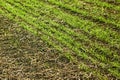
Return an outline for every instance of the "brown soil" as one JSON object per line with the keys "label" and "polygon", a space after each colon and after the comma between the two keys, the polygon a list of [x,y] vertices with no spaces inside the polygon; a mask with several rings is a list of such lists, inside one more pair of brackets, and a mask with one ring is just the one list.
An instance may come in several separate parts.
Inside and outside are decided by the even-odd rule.
{"label": "brown soil", "polygon": [[48,45],[48,44],[40,39],[40,37],[36,36],[20,27],[15,23],[2,16],[0,16],[0,80],[76,80],[91,79],[95,78],[93,76],[88,78],[84,75],[88,75],[86,72],[82,71],[81,72],[79,68],[78,70],[78,66],[69,61],[66,57],[60,55],[61,53]]}

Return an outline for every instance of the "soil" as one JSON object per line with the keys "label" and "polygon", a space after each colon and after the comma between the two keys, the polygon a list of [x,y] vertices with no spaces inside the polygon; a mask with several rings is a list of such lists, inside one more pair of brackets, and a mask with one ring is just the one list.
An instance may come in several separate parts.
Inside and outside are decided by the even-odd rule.
{"label": "soil", "polygon": [[[87,73],[83,71],[80,71],[80,70],[77,65],[71,62],[65,57],[59,54],[61,54],[61,53],[50,46],[45,42],[40,39],[40,35],[39,37],[22,28],[23,27],[19,27],[15,22],[11,21],[5,17],[1,16],[0,17],[0,80],[79,80],[88,79]],[[88,78],[90,79],[94,79],[94,77],[92,76]]]}

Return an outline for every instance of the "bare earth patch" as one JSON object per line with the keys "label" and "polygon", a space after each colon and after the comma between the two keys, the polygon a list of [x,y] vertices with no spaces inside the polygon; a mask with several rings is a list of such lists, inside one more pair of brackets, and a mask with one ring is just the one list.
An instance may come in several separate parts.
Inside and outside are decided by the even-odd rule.
{"label": "bare earth patch", "polygon": [[85,79],[98,79],[93,76],[89,77],[88,76],[90,75],[83,71],[80,71],[80,69],[78,69],[78,66],[69,61],[66,57],[62,56],[60,52],[51,47],[45,42],[44,42],[39,38],[41,37],[36,36],[20,27],[19,27],[13,22],[9,20],[2,16],[0,16],[0,80],[41,80],[39,79],[44,80],[64,80],[68,79],[72,80]]}

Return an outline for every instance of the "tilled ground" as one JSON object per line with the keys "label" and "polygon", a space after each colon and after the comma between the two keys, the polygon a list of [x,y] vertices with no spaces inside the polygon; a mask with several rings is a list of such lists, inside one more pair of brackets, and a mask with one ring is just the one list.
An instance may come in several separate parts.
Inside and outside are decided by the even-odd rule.
{"label": "tilled ground", "polygon": [[44,42],[39,38],[41,37],[36,36],[20,27],[19,27],[13,22],[9,20],[2,16],[0,16],[0,80],[68,80],[88,79],[98,79],[91,75],[89,78],[89,74],[88,74],[85,72],[80,70],[77,65],[76,65],[70,61],[65,57],[61,55],[61,53],[50,46],[45,42]]}

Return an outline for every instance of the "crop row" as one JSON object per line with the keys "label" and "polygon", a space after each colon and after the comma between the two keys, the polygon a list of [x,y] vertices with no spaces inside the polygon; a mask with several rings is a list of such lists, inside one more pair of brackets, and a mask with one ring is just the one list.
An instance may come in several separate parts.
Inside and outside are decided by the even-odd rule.
{"label": "crop row", "polygon": [[[119,34],[116,34],[115,32],[113,32],[108,29],[103,32],[103,30],[102,29],[97,30],[97,31],[100,31],[98,32],[98,36],[99,34],[103,34],[103,35],[101,35],[101,37],[108,37],[109,38],[108,41],[111,40],[111,37],[113,37],[113,40],[114,40],[114,38],[117,40],[118,40],[118,43],[119,43]],[[93,26],[92,28],[92,31],[91,32],[94,30],[94,31],[96,31],[96,29],[93,28],[95,26],[95,28],[96,28],[96,25],[94,23],[91,22],[91,23],[89,22],[89,24],[93,24],[89,26]],[[57,14],[59,13],[62,15],[63,18],[62,19],[64,18],[64,16],[66,16],[66,15],[64,15],[64,13],[59,11],[55,11]],[[73,23],[74,25],[71,26],[75,26],[75,24],[74,23],[76,21],[77,24],[79,24],[77,22],[80,22],[80,18],[79,21],[77,21],[74,19],[74,22],[72,21],[70,23]],[[88,21],[84,21],[84,24],[85,22],[87,23]],[[98,25],[97,28],[101,28]],[[70,20],[73,20],[74,17],[71,19]],[[56,15],[61,17],[60,15]],[[89,33],[89,30],[88,30],[88,33]],[[53,15],[56,16],[52,13]],[[67,14],[68,16],[69,14]],[[81,26],[80,24],[79,26]],[[101,32],[101,33],[99,33],[99,32]],[[106,33],[108,34],[106,35]],[[111,41],[112,43],[113,41]],[[91,28],[91,27],[88,27]],[[59,12],[57,13],[57,12]],[[69,17],[71,16],[71,15]],[[63,15],[62,14],[63,14]],[[76,17],[75,17],[76,18]],[[78,19],[78,18],[77,18]],[[69,20],[69,19],[68,19]],[[80,23],[81,24],[81,23]],[[94,34],[94,33],[93,33]],[[104,34],[103,34],[104,33]],[[105,34],[105,35],[104,35]],[[106,35],[106,36],[105,35]],[[104,39],[103,40],[104,40]],[[107,41],[107,40],[106,41]]]}
{"label": "crop row", "polygon": [[111,9],[110,8],[117,11],[120,11],[119,7],[120,9],[120,6],[111,5],[111,4],[104,2],[103,2],[99,0],[94,0],[96,1],[92,0],[83,0],[86,2],[94,4],[96,6],[98,6],[107,8]]}
{"label": "crop row", "polygon": [[[95,23],[94,25],[94,23],[87,20],[82,20],[75,16],[69,15],[71,14],[63,13],[63,12],[59,10],[53,9],[54,14],[61,17],[58,18],[61,18],[69,24],[73,26],[80,27],[81,27],[81,25],[82,23],[87,24],[90,26],[86,28],[88,29],[83,31],[85,31],[89,33],[90,31],[90,34],[93,34],[91,35],[96,34],[94,35],[101,39],[111,43],[111,45],[115,44],[119,44],[120,40],[119,38],[119,34],[117,34],[114,32],[110,31],[110,29],[108,28],[104,30],[98,26],[97,27]],[[50,9],[52,8],[49,8],[51,6],[46,7],[48,8]],[[63,17],[67,16],[67,19]],[[113,42],[116,40],[117,40],[117,42]],[[58,15],[60,14],[63,16]],[[112,36],[113,38],[114,39],[111,38]]]}
{"label": "crop row", "polygon": [[[109,38],[109,36],[112,37],[114,38],[112,39],[116,38],[114,39],[119,39],[119,34],[115,34],[117,33],[110,31],[109,29],[105,31],[108,32],[109,30],[109,35],[105,35],[108,36]],[[50,11],[47,11],[42,14],[45,14],[50,13]],[[38,15],[40,14],[35,14]],[[101,29],[100,31],[102,31]],[[45,11],[45,10],[44,9],[44,11]],[[59,15],[58,14],[58,16],[59,16]],[[105,32],[104,31],[104,33],[105,33]],[[114,34],[113,35],[113,33],[114,33]],[[110,38],[110,39],[111,39],[112,38]],[[109,39],[108,38],[108,40],[109,40]]]}
{"label": "crop row", "polygon": [[[61,42],[69,46],[68,47],[72,49],[72,46],[71,46],[74,41],[71,41],[72,39],[66,35],[65,36],[63,36],[64,34],[61,33],[55,30],[54,28],[50,28],[51,26],[49,26],[49,28],[46,28],[46,26],[48,26],[48,25],[45,25],[44,23],[39,23],[39,24],[42,24],[41,27],[44,27],[44,29],[46,29],[47,31],[42,30],[42,32],[46,33],[46,34],[49,34],[49,36],[53,37],[52,36],[55,36],[55,38],[57,38],[57,40],[59,40],[59,42]],[[29,22],[32,22],[32,25],[36,25],[37,26],[37,28],[41,26],[36,24],[35,23],[37,19],[30,16],[25,16],[25,18],[23,17],[22,18],[24,18],[25,20]],[[17,14],[14,15],[17,15],[21,17],[20,15],[22,14],[22,15],[29,15],[19,10],[19,11],[16,9],[15,13],[17,13]],[[26,19],[25,18],[29,17],[30,18],[30,20]],[[75,50],[78,51],[78,49],[73,48],[73,50]],[[59,38],[59,36],[62,36],[62,38]],[[70,40],[67,43],[66,40]],[[52,34],[55,33],[55,35]],[[40,28],[40,30],[42,29]],[[65,40],[64,42],[63,40]],[[77,45],[77,43],[75,45]],[[47,23],[50,24],[50,23]],[[68,39],[71,39],[71,40]],[[18,13],[18,12],[20,12]],[[53,32],[51,33],[51,32]],[[9,7],[10,7],[10,6]],[[31,20],[31,21],[30,20]],[[33,21],[33,22],[32,21]],[[41,21],[42,22],[42,21]],[[49,22],[49,21],[48,21]],[[51,22],[51,21],[50,21]],[[30,23],[31,24],[31,23]],[[54,29],[54,30],[53,29]],[[71,44],[70,43],[71,43]]]}
{"label": "crop row", "polygon": [[[43,35],[47,33],[44,32],[44,34],[40,36],[42,40],[48,42],[48,44],[53,46],[54,47],[58,50],[63,52],[62,48],[61,47],[56,45],[57,44],[54,44],[56,41],[55,42],[49,38],[50,36],[46,35]],[[88,66],[83,63],[81,65],[81,62],[79,68],[82,69],[83,69],[87,72],[88,72],[88,68],[90,72],[91,71],[96,74],[93,74],[103,79],[106,79],[104,77],[100,76],[100,73],[99,72],[95,72],[94,70],[89,69]],[[29,27],[31,26],[32,28],[32,26],[25,23],[24,21],[22,22],[23,21],[19,22],[16,22],[21,26],[34,33],[35,34],[39,33],[37,31],[37,29],[35,32],[35,30],[31,28],[30,30]],[[8,12],[7,14],[7,18],[8,17],[12,19],[14,20],[13,14],[12,16],[11,13]],[[67,53],[64,53],[64,55],[70,59],[74,57],[69,55],[71,54]],[[0,11],[0,12],[4,12],[5,11]],[[52,37],[54,36],[51,36],[51,38]],[[8,16],[8,15],[9,15],[10,16]],[[15,19],[15,21],[16,21],[16,20]],[[19,24],[19,23],[20,23],[21,24]],[[82,66],[82,67],[81,68],[81,66]],[[84,66],[86,67],[83,67]]]}
{"label": "crop row", "polygon": [[[63,28],[62,25],[58,26],[58,28],[60,27],[60,28]],[[64,31],[66,30],[67,31],[69,30],[70,31],[69,29],[67,30],[67,29],[64,29]],[[73,34],[72,32],[71,34]],[[48,20],[48,19],[47,20]],[[55,24],[55,23],[54,24]],[[54,25],[55,26],[55,25]],[[56,26],[57,26],[57,25]],[[61,26],[61,27],[60,26]],[[76,34],[77,35],[77,34]],[[84,36],[84,35],[83,36]],[[92,51],[93,52],[93,51]],[[99,57],[98,57],[99,58]]]}
{"label": "crop row", "polygon": [[[113,13],[109,14],[107,10],[107,9],[96,6],[90,5],[92,4],[85,3],[85,1],[69,1],[65,0],[67,1],[59,1],[60,4],[64,4],[64,5],[68,6],[68,5],[73,8],[78,9],[81,11],[84,11],[89,12],[90,15],[94,15],[95,17],[95,15],[103,17],[106,16],[104,17],[110,20],[116,21],[116,23],[119,18],[117,17],[120,16],[119,14],[111,14]],[[87,16],[87,15],[86,14],[86,16]]]}
{"label": "crop row", "polygon": [[[65,9],[66,10],[70,10],[71,12],[78,13],[79,14],[93,19],[93,20],[105,23],[112,25],[119,29],[120,29],[120,25],[119,24],[120,22],[118,20],[116,21],[112,19],[107,18],[109,19],[107,19],[101,16],[96,14],[97,12],[94,10],[91,12],[87,10],[88,11],[82,10],[84,9],[79,9],[75,7],[73,7],[67,4],[62,3],[61,1],[57,1],[57,2],[54,0],[49,0],[49,3],[60,7]],[[94,12],[95,14],[96,15],[93,14]],[[89,14],[89,15],[88,16],[88,14]]]}
{"label": "crop row", "polygon": [[107,2],[106,3],[111,5],[114,6],[118,6],[120,4],[120,0],[110,1],[103,0],[99,0],[99,1],[103,2]]}
{"label": "crop row", "polygon": [[[58,46],[58,44],[57,45],[55,44],[57,41],[56,40],[53,40],[54,38],[50,38],[50,37],[54,37],[50,34],[50,32],[47,32],[46,30],[43,31],[44,33],[41,33],[39,28],[39,32],[38,31],[37,28],[35,29],[35,28],[32,28],[33,26],[37,26],[32,23],[28,23],[28,21],[26,22],[25,18],[26,18],[24,14],[24,20],[23,17],[22,17],[23,15],[19,15],[15,20],[15,17],[17,14],[14,14],[13,12],[8,11],[7,9],[2,10],[2,9],[0,11],[1,14],[6,14],[7,17],[9,17],[9,19],[13,20],[14,21],[17,22],[17,24],[19,24],[19,26],[21,26],[27,30],[35,34],[35,35],[39,35],[42,40],[48,42],[48,44],[56,48],[56,49],[59,50],[60,52],[63,52],[63,49],[60,47],[60,45]],[[72,58],[72,56],[70,56],[70,54],[68,55],[68,53],[65,54],[66,55],[67,54],[67,56],[68,56]],[[20,18],[22,18],[21,20]],[[40,34],[42,34],[41,36]],[[49,33],[50,35],[48,35]],[[18,18],[18,17],[20,17]],[[46,34],[46,33],[48,33]],[[63,46],[61,45],[63,47]],[[3,3],[2,3],[3,4]],[[7,13],[7,14],[6,13]],[[51,36],[50,36],[51,35]]]}

